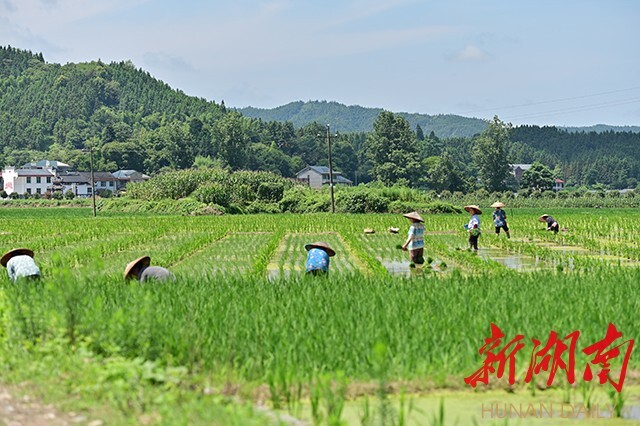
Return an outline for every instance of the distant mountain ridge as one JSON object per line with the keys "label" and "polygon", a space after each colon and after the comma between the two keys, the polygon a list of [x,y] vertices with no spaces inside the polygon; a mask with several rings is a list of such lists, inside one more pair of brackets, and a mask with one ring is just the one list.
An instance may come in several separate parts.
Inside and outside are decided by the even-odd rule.
{"label": "distant mountain ridge", "polygon": [[[327,123],[337,130],[343,132],[370,132],[373,128],[373,123],[383,109],[379,108],[369,108],[356,105],[349,106],[331,101],[297,101],[271,109],[265,109],[250,107],[236,109],[246,116],[267,121],[291,122],[297,129],[314,122],[323,124]],[[448,114],[432,115],[400,112],[396,113],[406,119],[414,130],[419,123],[423,131],[427,135],[433,131],[437,137],[470,137],[483,131],[488,124],[485,120]]]}
{"label": "distant mountain ridge", "polygon": [[[266,109],[250,107],[236,109],[246,116],[268,121],[290,122],[297,128],[303,127],[313,122],[331,124],[332,128],[345,132],[368,132],[372,130],[373,123],[383,109],[379,108],[369,108],[356,105],[349,106],[333,101],[296,101],[271,109]],[[441,138],[454,137],[470,137],[482,132],[486,128],[487,122],[482,119],[466,117],[450,114],[427,115],[426,114],[400,112],[395,114],[405,117],[413,129],[419,124],[426,136],[433,131],[435,135]],[[602,133],[607,131],[640,133],[640,126],[616,126],[599,124],[594,126],[576,127],[557,127],[572,133],[579,132],[591,132]]]}

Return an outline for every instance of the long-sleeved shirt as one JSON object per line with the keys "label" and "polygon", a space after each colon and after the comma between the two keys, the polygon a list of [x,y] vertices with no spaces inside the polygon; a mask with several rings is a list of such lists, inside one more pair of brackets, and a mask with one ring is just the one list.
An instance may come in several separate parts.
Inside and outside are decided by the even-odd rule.
{"label": "long-sleeved shirt", "polygon": [[480,228],[480,220],[477,214],[473,214],[475,215],[472,215],[467,226],[467,229],[470,230],[474,228],[476,224],[478,229]]}
{"label": "long-sleeved shirt", "polygon": [[8,261],[6,266],[8,275],[10,280],[15,281],[20,278],[27,277],[40,277],[40,271],[33,258],[27,255],[19,255],[13,257]]}
{"label": "long-sleeved shirt", "polygon": [[321,271],[328,272],[330,261],[328,253],[324,250],[317,248],[313,248],[308,251],[306,266],[306,272],[315,271]]}

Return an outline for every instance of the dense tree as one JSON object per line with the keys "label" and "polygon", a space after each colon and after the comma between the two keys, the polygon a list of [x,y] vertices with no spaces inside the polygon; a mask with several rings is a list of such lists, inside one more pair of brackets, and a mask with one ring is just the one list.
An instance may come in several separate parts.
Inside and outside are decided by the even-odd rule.
{"label": "dense tree", "polygon": [[520,185],[523,188],[527,188],[540,191],[552,190],[554,185],[554,174],[552,170],[546,166],[538,162],[534,162],[530,168],[523,173]]}
{"label": "dense tree", "polygon": [[217,157],[229,165],[232,169],[237,170],[246,167],[248,156],[248,136],[244,133],[242,122],[243,118],[238,112],[229,112],[216,122],[213,131],[213,138],[217,153]]}
{"label": "dense tree", "polygon": [[415,135],[411,130],[408,122],[403,118],[390,112],[382,111],[374,123],[374,131],[367,137],[367,156],[371,163],[371,172],[373,177],[383,183],[390,185],[398,183],[411,184],[417,184],[421,174],[421,168],[416,147]]}
{"label": "dense tree", "polygon": [[500,191],[506,189],[506,181],[511,169],[506,152],[506,146],[509,141],[509,130],[512,126],[502,122],[496,115],[485,131],[475,139],[474,152],[474,160],[478,170],[479,178],[485,188],[489,191]]}
{"label": "dense tree", "polygon": [[468,185],[465,179],[463,171],[459,168],[453,157],[449,152],[445,151],[441,156],[435,156],[429,157],[423,160],[425,174],[423,180],[423,184],[429,189],[440,191],[447,190],[451,192],[458,191],[467,191]]}

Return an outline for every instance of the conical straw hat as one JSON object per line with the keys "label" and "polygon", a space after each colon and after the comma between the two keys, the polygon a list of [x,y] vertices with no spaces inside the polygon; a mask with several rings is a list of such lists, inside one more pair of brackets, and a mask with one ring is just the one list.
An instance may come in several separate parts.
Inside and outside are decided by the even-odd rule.
{"label": "conical straw hat", "polygon": [[0,260],[0,264],[4,267],[6,267],[7,263],[12,257],[20,255],[25,255],[29,256],[33,258],[35,253],[31,250],[27,248],[15,248],[17,249],[13,249],[8,252],[4,254]]}
{"label": "conical straw hat", "polygon": [[490,206],[493,208],[500,208],[505,207],[505,204],[499,201],[497,201]]}
{"label": "conical straw hat", "polygon": [[124,273],[124,278],[126,279],[130,278],[130,277],[132,270],[139,266],[149,267],[150,263],[150,257],[148,256],[143,256],[129,263],[126,267]]}
{"label": "conical straw hat", "polygon": [[542,214],[544,215],[540,216],[538,220],[542,222],[545,222],[547,217],[549,217],[549,215],[547,214]]}
{"label": "conical straw hat", "polygon": [[327,243],[323,242],[315,242],[313,243],[309,243],[304,246],[307,251],[311,250],[313,248],[318,248],[323,250],[327,252],[327,254],[331,257],[335,256],[335,252]]}
{"label": "conical straw hat", "polygon": [[482,214],[482,212],[478,205],[469,205],[467,206],[464,207],[464,208],[467,212],[472,213],[471,209],[472,210],[473,210],[478,214]]}
{"label": "conical straw hat", "polygon": [[414,211],[403,215],[405,218],[416,220],[420,222],[424,222],[424,220],[420,215],[418,212]]}

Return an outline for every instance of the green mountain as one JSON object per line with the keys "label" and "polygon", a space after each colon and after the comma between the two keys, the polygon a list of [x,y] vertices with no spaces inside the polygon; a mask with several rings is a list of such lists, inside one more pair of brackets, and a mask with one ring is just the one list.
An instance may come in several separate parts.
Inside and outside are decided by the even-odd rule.
{"label": "green mountain", "polygon": [[[335,168],[354,181],[365,182],[372,178],[372,123],[380,117],[382,109],[342,105],[335,102],[296,102],[271,110],[245,109],[234,111],[212,101],[184,94],[127,61],[104,63],[100,61],[63,65],[46,62],[42,54],[0,45],[0,166],[20,166],[29,162],[45,159],[61,161],[81,170],[89,170],[89,157],[86,148],[92,146],[96,170],[134,169],[149,174],[198,166],[226,166],[233,170],[266,170],[291,178],[306,165],[328,166],[328,148],[324,135],[326,122],[341,133],[332,145],[332,161]],[[622,127],[622,131],[600,126],[590,129],[559,129],[555,127],[519,126],[512,129],[508,146],[509,162],[528,163],[536,161],[558,169],[561,176],[575,185],[602,183],[618,188],[636,186],[640,177],[640,133],[634,133],[634,127]],[[420,164],[432,164],[434,157],[447,158],[444,170],[452,167],[464,171],[469,189],[475,186],[473,158],[474,144],[473,136],[483,131],[487,123],[482,120],[451,115],[429,115],[397,113],[394,119],[404,118],[402,126]],[[415,173],[423,177],[427,173],[418,167]]]}
{"label": "green mountain", "polygon": [[[238,109],[243,115],[267,121],[289,121],[296,127],[302,127],[314,122],[322,124],[327,123],[341,132],[370,132],[373,127],[373,123],[383,109],[379,108],[367,108],[355,105],[349,106],[335,102],[319,101],[311,101],[307,102],[297,101],[271,109],[263,109],[250,107]],[[471,118],[448,114],[432,115],[400,112],[396,114],[405,118],[414,130],[419,124],[425,134],[433,133],[439,138],[458,137],[470,137],[483,131],[487,125],[486,121],[475,118]]]}

